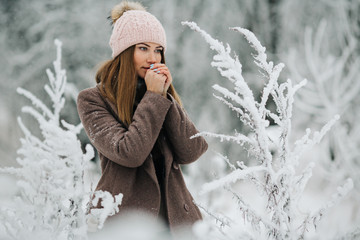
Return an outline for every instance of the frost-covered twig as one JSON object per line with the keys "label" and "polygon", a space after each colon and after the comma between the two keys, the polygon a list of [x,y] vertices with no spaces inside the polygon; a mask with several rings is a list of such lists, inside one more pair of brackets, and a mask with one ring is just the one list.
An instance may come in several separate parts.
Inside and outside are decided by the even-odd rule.
{"label": "frost-covered twig", "polygon": [[296,161],[301,157],[303,153],[312,147],[316,144],[320,143],[320,142],[324,136],[336,122],[340,119],[340,115],[336,115],[333,119],[323,126],[319,133],[318,131],[314,132],[312,140],[310,137],[311,131],[310,129],[306,129],[306,133],[302,138],[295,142],[295,148],[292,154],[294,159],[296,159]]}
{"label": "frost-covered twig", "polygon": [[[260,113],[265,113],[265,106],[268,101],[268,98],[277,83],[278,78],[285,64],[280,63],[273,68],[273,61],[267,62],[266,48],[262,46],[254,34],[250,31],[243,28],[235,27],[233,28],[229,28],[235,31],[240,32],[248,41],[255,50],[257,50],[258,55],[254,56],[255,64],[266,72],[269,80],[264,88],[262,98],[259,109]],[[265,115],[262,116],[265,117]]]}
{"label": "frost-covered twig", "polygon": [[245,202],[240,196],[229,187],[225,187],[225,189],[231,193],[236,200],[237,203],[240,211],[243,213],[247,221],[251,222],[252,227],[253,227],[257,230],[261,229],[260,228],[259,224],[261,223],[265,225],[267,229],[272,229],[272,231],[277,231],[277,226],[275,225],[264,217],[255,212],[255,210],[247,204]]}
{"label": "frost-covered twig", "polygon": [[32,101],[32,103],[34,106],[39,108],[42,112],[46,114],[47,117],[52,118],[53,118],[53,114],[42,102],[42,101],[35,97],[33,94],[26,90],[22,88],[17,88],[17,93],[22,95],[26,97]]}
{"label": "frost-covered twig", "polygon": [[224,140],[228,141],[232,141],[242,145],[245,143],[252,144],[253,142],[251,139],[241,134],[237,133],[236,136],[231,136],[223,134],[218,134],[207,132],[204,131],[204,132],[199,133],[192,136],[191,139],[194,138],[201,136],[208,136],[212,137],[219,138],[222,143]]}
{"label": "frost-covered twig", "polygon": [[231,221],[230,219],[225,216],[221,216],[211,212],[205,207],[201,204],[199,203],[195,203],[196,205],[210,216],[214,218],[217,223],[220,223],[220,227],[222,228],[226,226],[230,227]]}
{"label": "frost-covered twig", "polygon": [[98,202],[101,202],[101,207],[103,208],[95,208],[90,210],[90,213],[91,217],[95,217],[96,220],[97,218],[98,223],[97,228],[100,229],[102,228],[107,217],[115,214],[119,211],[119,207],[117,207],[121,204],[123,196],[121,193],[117,195],[114,197],[108,192],[103,191],[99,190],[101,191],[96,191],[92,200],[91,203],[93,206],[97,206]]}
{"label": "frost-covered twig", "polygon": [[337,188],[337,192],[332,195],[330,200],[319,209],[309,215],[308,221],[304,222],[303,226],[305,227],[310,223],[316,227],[321,218],[327,210],[340,202],[353,188],[353,182],[351,179],[347,179],[346,183],[342,186]]}
{"label": "frost-covered twig", "polygon": [[266,168],[262,166],[254,166],[256,167],[252,167],[242,170],[244,169],[237,169],[233,171],[227,175],[217,180],[215,180],[209,183],[204,184],[200,193],[203,194],[214,190],[221,187],[226,186],[232,183],[235,183],[236,181],[246,179],[249,175],[250,174],[255,174],[258,172],[262,172],[266,170]]}
{"label": "frost-covered twig", "polygon": [[236,168],[230,161],[227,157],[217,152],[217,154],[220,158],[224,160],[230,168],[232,170],[236,170]]}

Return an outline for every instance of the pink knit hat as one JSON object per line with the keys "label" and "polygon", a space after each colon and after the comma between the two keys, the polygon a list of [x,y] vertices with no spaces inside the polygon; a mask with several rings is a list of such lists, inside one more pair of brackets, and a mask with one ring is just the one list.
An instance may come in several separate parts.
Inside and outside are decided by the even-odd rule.
{"label": "pink knit hat", "polygon": [[112,49],[112,57],[114,58],[126,49],[131,46],[139,43],[146,42],[151,42],[156,43],[160,45],[164,48],[164,53],[166,48],[166,38],[165,31],[162,25],[155,16],[145,11],[141,10],[130,10],[124,12],[120,18],[116,20],[109,43]]}

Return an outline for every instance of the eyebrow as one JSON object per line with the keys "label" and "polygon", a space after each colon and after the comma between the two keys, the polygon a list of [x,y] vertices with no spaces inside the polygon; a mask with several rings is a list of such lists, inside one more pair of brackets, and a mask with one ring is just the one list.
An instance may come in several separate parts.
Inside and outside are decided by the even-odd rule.
{"label": "eyebrow", "polygon": [[[151,46],[145,43],[140,43],[138,44],[142,44],[148,47],[149,47]],[[155,48],[164,48],[162,46],[158,46]]]}

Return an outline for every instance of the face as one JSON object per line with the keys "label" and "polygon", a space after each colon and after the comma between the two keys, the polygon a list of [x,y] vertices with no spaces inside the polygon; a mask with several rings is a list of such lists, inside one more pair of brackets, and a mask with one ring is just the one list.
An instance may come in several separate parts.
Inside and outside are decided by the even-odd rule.
{"label": "face", "polygon": [[134,61],[135,69],[139,77],[144,78],[145,78],[146,71],[150,68],[150,65],[156,63],[160,63],[161,61],[161,52],[163,51],[163,47],[161,45],[149,42],[144,42],[146,43],[140,43],[135,45],[134,57]]}

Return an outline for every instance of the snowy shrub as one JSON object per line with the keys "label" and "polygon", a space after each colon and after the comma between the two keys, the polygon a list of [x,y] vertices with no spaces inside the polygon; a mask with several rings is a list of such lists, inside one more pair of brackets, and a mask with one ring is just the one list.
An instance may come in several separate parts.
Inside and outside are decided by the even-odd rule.
{"label": "snowy shrub", "polygon": [[[360,143],[360,127],[357,123],[360,115],[360,109],[358,105],[360,90],[360,60],[356,51],[357,45],[357,41],[354,36],[350,35],[346,37],[348,39],[347,44],[337,47],[343,50],[337,54],[329,49],[324,48],[322,43],[329,40],[329,35],[326,30],[328,29],[326,21],[322,21],[315,33],[309,26],[305,31],[303,45],[301,50],[292,49],[289,55],[288,64],[291,74],[295,79],[299,79],[305,76],[309,79],[309,86],[307,86],[298,95],[299,100],[295,104],[301,111],[304,117],[303,121],[310,121],[321,124],[330,116],[336,112],[341,114],[341,119],[323,145],[322,154],[328,157],[323,160],[323,166],[328,169],[332,180],[344,179],[350,176],[353,180],[357,191],[357,198],[360,199],[360,189],[359,166],[360,152],[358,147]],[[296,60],[300,57],[303,59],[301,62]],[[337,173],[335,179],[333,172]],[[300,64],[304,65],[299,70]]]}
{"label": "snowy shrub", "polygon": [[[1,207],[0,217],[1,223],[5,228],[9,237],[16,239],[87,239],[87,225],[86,221],[88,216],[96,223],[96,227],[100,228],[108,215],[112,215],[117,211],[122,198],[121,193],[114,199],[111,195],[100,192],[91,193],[90,189],[86,189],[84,182],[84,175],[87,165],[94,155],[93,147],[86,145],[86,153],[84,154],[77,136],[82,128],[81,124],[75,126],[60,119],[60,112],[66,102],[63,96],[66,86],[66,72],[61,67],[61,43],[58,39],[54,41],[57,47],[57,58],[54,64],[55,74],[47,68],[47,74],[50,84],[45,86],[45,90],[52,102],[52,107],[48,108],[44,103],[27,90],[18,87],[17,92],[30,100],[33,106],[26,106],[22,108],[23,112],[31,115],[38,122],[42,138],[34,135],[23,123],[18,117],[19,125],[25,136],[21,139],[21,147],[17,153],[23,157],[16,158],[20,168],[9,168],[1,169],[0,172],[13,174],[18,177],[17,184],[20,190],[19,196],[14,199],[12,206],[5,206]],[[103,213],[88,214],[87,204],[91,198],[98,195],[103,198],[103,203],[106,202]]]}
{"label": "snowy shrub", "polygon": [[[182,22],[193,30],[200,33],[213,50],[217,52],[213,59],[211,65],[216,68],[225,79],[229,80],[233,87],[229,89],[216,84],[212,87],[221,95],[214,95],[237,114],[238,119],[252,132],[246,136],[238,132],[233,135],[217,134],[206,132],[202,132],[194,136],[208,136],[235,142],[248,151],[249,161],[248,167],[243,161],[237,161],[235,165],[228,163],[232,171],[225,176],[204,185],[202,190],[205,194],[220,188],[224,188],[233,195],[240,213],[234,217],[230,217],[212,213],[204,207],[200,206],[217,220],[218,226],[217,230],[205,222],[198,224],[195,228],[195,232],[201,239],[302,239],[306,237],[306,233],[315,230],[325,211],[341,200],[353,187],[352,179],[348,179],[344,185],[340,187],[330,200],[317,210],[305,212],[301,209],[300,200],[306,185],[312,174],[313,161],[299,172],[299,160],[303,154],[322,139],[339,118],[337,114],[319,131],[313,132],[307,128],[304,136],[292,144],[290,140],[292,117],[292,110],[295,93],[306,84],[306,79],[293,86],[291,79],[279,84],[279,76],[284,66],[282,63],[274,66],[273,62],[267,60],[266,50],[257,39],[253,33],[245,29],[237,27],[231,29],[244,35],[251,46],[256,52],[253,56],[265,82],[260,100],[256,101],[252,91],[242,75],[242,66],[237,57],[230,57],[231,49],[228,44],[225,48],[222,43],[212,37],[192,22]],[[233,186],[235,182],[246,182],[254,185],[264,203],[264,209],[253,207]],[[267,105],[271,97],[276,107],[275,111],[269,110]]]}
{"label": "snowy shrub", "polygon": [[[310,26],[306,28],[305,33],[299,45],[288,53],[287,61],[292,78],[298,80],[304,77],[308,78],[309,83],[297,96],[298,100],[295,103],[295,107],[301,112],[302,118],[297,119],[294,125],[303,125],[310,122],[315,126],[324,123],[328,117],[332,115],[336,112],[342,116],[339,122],[317,148],[318,155],[313,156],[321,161],[321,171],[323,178],[327,180],[326,184],[322,183],[323,187],[330,188],[336,183],[350,177],[354,182],[354,191],[352,191],[350,196],[352,201],[347,206],[352,213],[349,217],[343,218],[343,222],[349,222],[351,227],[355,227],[359,226],[360,220],[359,199],[360,201],[360,179],[359,175],[360,167],[360,152],[359,148],[360,140],[360,127],[357,123],[360,116],[359,100],[360,86],[359,75],[360,77],[360,64],[359,53],[356,51],[358,43],[354,33],[350,31],[341,37],[347,41],[335,44],[330,36],[333,26],[330,27],[327,21],[322,20],[315,31]],[[326,47],[331,44],[333,47]]]}

